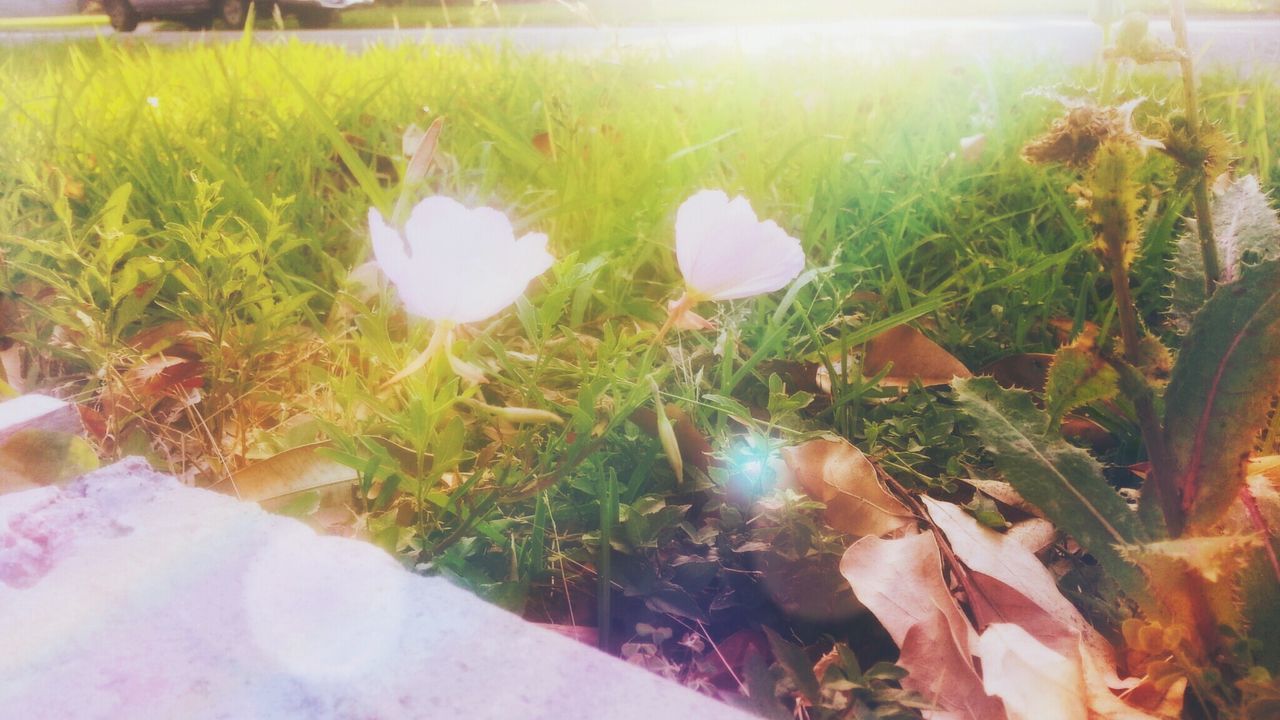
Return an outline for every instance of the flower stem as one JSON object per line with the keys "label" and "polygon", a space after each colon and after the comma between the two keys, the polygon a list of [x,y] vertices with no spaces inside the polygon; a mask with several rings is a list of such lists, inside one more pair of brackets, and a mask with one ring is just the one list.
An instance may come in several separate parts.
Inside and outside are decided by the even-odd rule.
{"label": "flower stem", "polygon": [[686,291],[669,310],[667,318],[652,341],[652,345],[656,347],[665,337],[685,313],[689,311],[697,302],[697,298]]}
{"label": "flower stem", "polygon": [[[1131,397],[1152,470],[1150,475],[1152,489],[1156,494],[1167,529],[1171,536],[1178,536],[1183,522],[1181,506],[1172,481],[1170,465],[1161,422],[1156,410],[1152,393],[1145,388],[1142,392],[1131,392]],[[1122,262],[1113,257],[1108,263],[1112,282],[1125,359],[1129,365],[1140,369],[1142,361],[1140,349],[1139,324],[1134,300],[1129,285],[1129,280]]]}
{"label": "flower stem", "polygon": [[[1188,44],[1185,0],[1170,0],[1170,21],[1179,55],[1179,63],[1182,75],[1187,132],[1192,145],[1196,150],[1201,150],[1200,120],[1193,61]],[[1200,242],[1204,269],[1206,297],[1212,296],[1221,275],[1220,263],[1214,236],[1208,190],[1208,180],[1202,167],[1188,169],[1196,173],[1196,178],[1192,189],[1197,231]]]}
{"label": "flower stem", "polygon": [[403,369],[382,385],[379,389],[384,389],[401,381],[426,366],[447,344],[452,334],[453,323],[446,321],[437,321],[431,337],[426,348]]}

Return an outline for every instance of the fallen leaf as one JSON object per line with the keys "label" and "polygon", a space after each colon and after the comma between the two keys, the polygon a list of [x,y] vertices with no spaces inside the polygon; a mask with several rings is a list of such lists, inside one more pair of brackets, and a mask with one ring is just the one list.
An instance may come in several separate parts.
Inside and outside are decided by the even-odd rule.
{"label": "fallen leaf", "polygon": [[956,505],[921,497],[935,524],[943,532],[956,556],[970,571],[969,576],[976,591],[969,603],[980,628],[997,623],[1014,623],[1046,647],[1068,659],[1079,662],[1092,719],[1098,717],[1119,720],[1149,720],[1155,716],[1126,704],[1112,692],[1130,690],[1141,682],[1136,678],[1120,679],[1115,672],[1115,655],[1110,645],[1059,591],[1054,577],[1032,553],[1020,545],[1017,540],[985,528]]}
{"label": "fallen leaf", "polygon": [[982,662],[984,690],[1002,699],[1008,720],[1088,720],[1089,716],[1080,663],[1046,647],[1019,625],[1010,623],[993,623],[983,632],[978,641],[976,655]]}
{"label": "fallen leaf", "polygon": [[1032,553],[1037,554],[1051,546],[1057,538],[1056,528],[1048,521],[1042,518],[1031,518],[1015,524],[1005,531],[1004,535]]}
{"label": "fallen leaf", "polygon": [[1040,517],[1042,516],[1038,509],[1023,498],[1012,485],[1004,481],[983,479],[961,478],[963,482],[973,487],[977,490],[1006,505]]}
{"label": "fallen leaf", "polygon": [[954,377],[971,377],[972,373],[956,358],[913,327],[900,325],[877,336],[867,343],[863,360],[863,372],[874,376],[892,362],[893,367],[882,383],[891,386],[907,386],[915,379],[926,385],[948,385]]}
{"label": "fallen leaf", "polygon": [[[320,450],[328,446],[328,442],[320,442],[289,449],[239,470],[231,476],[230,487],[214,488],[237,496],[243,500],[265,503],[271,501],[286,505],[290,496],[315,490],[321,491],[322,496],[331,495],[340,500],[349,497],[349,486],[359,478],[357,471],[325,456]],[[321,505],[326,506],[331,503],[322,498]]]}
{"label": "fallen leaf", "polygon": [[1024,548],[1017,540],[984,527],[957,505],[921,497],[933,521],[946,537],[956,556],[971,572],[971,576],[981,593],[970,600],[979,627],[996,622],[1016,622],[1040,641],[1059,653],[1070,654],[1075,648],[1078,636],[1088,638],[1092,647],[1113,664],[1113,654],[1106,643],[1068,600],[1058,591],[1056,580],[1034,554]]}
{"label": "fallen leaf", "polygon": [[[956,377],[967,378],[973,375],[960,361],[918,330],[908,325],[899,325],[876,336],[861,349],[862,362],[861,369],[865,376],[872,377],[889,367],[888,373],[880,380],[881,384],[890,387],[906,387],[915,381],[927,386],[947,385]],[[833,391],[828,369],[824,366],[817,369],[815,378],[818,385],[826,393]],[[844,363],[838,359],[831,365],[838,372],[842,371]]]}
{"label": "fallen leaf", "polygon": [[980,133],[973,135],[964,137],[959,140],[959,152],[962,159],[967,162],[975,162],[981,159],[982,155],[986,148],[987,144],[986,134]]}
{"label": "fallen leaf", "polygon": [[874,466],[859,449],[844,440],[820,438],[781,451],[782,457],[800,488],[812,498],[826,505],[825,517],[828,525],[837,530],[857,536],[880,536],[894,531],[914,521],[912,513],[881,484]]}
{"label": "fallen leaf", "polygon": [[1001,701],[986,694],[971,660],[977,639],[972,627],[952,596],[942,573],[940,552],[933,534],[919,533],[893,539],[867,536],[854,543],[841,558],[840,571],[848,581],[858,599],[875,615],[900,649],[898,664],[910,673],[902,681],[903,688],[920,694],[939,707],[942,712],[934,716],[964,720],[1001,720],[1005,715]]}
{"label": "fallen leaf", "polygon": [[979,370],[978,374],[991,376],[1001,387],[1014,388],[1039,392],[1044,390],[1050,366],[1054,355],[1046,353],[1024,353],[1006,357],[991,363]]}
{"label": "fallen leaf", "polygon": [[24,429],[5,436],[0,442],[0,494],[63,482],[77,477],[98,467],[98,461],[94,450],[84,438],[75,433],[41,429]]}
{"label": "fallen leaf", "polygon": [[547,157],[552,157],[554,154],[551,139],[549,133],[545,132],[540,132],[531,137],[531,143],[536,150]]}

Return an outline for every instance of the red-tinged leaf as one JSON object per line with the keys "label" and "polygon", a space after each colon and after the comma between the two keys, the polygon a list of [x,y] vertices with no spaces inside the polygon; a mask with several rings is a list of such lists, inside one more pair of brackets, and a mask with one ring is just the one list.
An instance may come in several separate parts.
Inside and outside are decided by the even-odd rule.
{"label": "red-tinged leaf", "polygon": [[1246,479],[1246,463],[1255,448],[1258,433],[1265,424],[1280,387],[1280,260],[1244,268],[1238,281],[1222,285],[1197,315],[1180,353],[1165,396],[1165,431],[1175,487],[1180,491],[1188,530],[1209,530],[1239,496]]}
{"label": "red-tinged leaf", "polygon": [[126,375],[126,381],[134,392],[143,396],[150,396],[154,399],[178,390],[191,390],[203,387],[203,374],[205,367],[202,362],[179,357],[157,355],[144,361],[130,370]]}
{"label": "red-tinged leaf", "polygon": [[904,504],[888,492],[878,479],[875,467],[863,453],[847,441],[819,438],[794,447],[784,448],[781,454],[800,488],[812,498],[826,505],[825,520],[832,528],[855,536],[884,535],[914,521],[914,517]]}
{"label": "red-tinged leaf", "polygon": [[99,443],[104,442],[107,438],[108,431],[107,422],[105,416],[93,408],[86,405],[81,404],[76,406],[82,425],[92,438]]}

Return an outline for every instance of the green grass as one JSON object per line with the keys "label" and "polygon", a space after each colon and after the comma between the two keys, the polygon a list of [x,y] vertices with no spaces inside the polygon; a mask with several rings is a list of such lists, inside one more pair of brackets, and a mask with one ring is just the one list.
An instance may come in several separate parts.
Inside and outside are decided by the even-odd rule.
{"label": "green grass", "polygon": [[108,24],[108,16],[95,14],[39,17],[0,17],[0,31],[21,30],[60,30],[72,28],[104,26]]}
{"label": "green grass", "polygon": [[[950,0],[922,0],[889,4],[875,0],[794,0],[786,3],[773,0],[642,0],[589,0],[583,3],[562,3],[546,0],[528,2],[436,3],[424,0],[400,5],[383,5],[354,9],[343,14],[342,26],[353,28],[397,27],[401,28],[578,25],[628,26],[633,25],[726,23],[758,24],[791,21],[799,22],[878,17],[978,17],[986,15],[1087,15],[1092,4],[1087,0],[979,0],[961,3]],[[1187,4],[1191,13],[1230,13],[1280,12],[1278,0],[1193,0]],[[1165,0],[1139,0],[1125,4],[1128,8],[1156,15],[1168,11]]]}
{"label": "green grass", "polygon": [[[1017,152],[1058,110],[1029,91],[1059,82],[1090,84],[1092,75],[1012,62],[980,67],[928,56],[885,62],[824,50],[781,59],[729,54],[621,53],[610,62],[483,48],[376,47],[358,54],[295,42],[170,49],[104,44],[0,49],[0,287],[11,293],[6,331],[26,350],[28,386],[79,399],[102,416],[101,446],[107,455],[140,452],[203,483],[225,484],[228,472],[287,448],[328,438],[332,456],[362,471],[367,535],[411,563],[422,561],[533,617],[566,621],[566,604],[588,619],[598,583],[626,588],[611,611],[624,640],[636,620],[672,622],[671,608],[710,600],[667,563],[674,548],[694,556],[679,507],[694,505],[688,524],[778,545],[781,531],[801,533],[830,581],[841,545],[804,530],[789,504],[734,526],[718,505],[732,472],[677,483],[656,440],[625,420],[631,408],[651,403],[650,376],[735,468],[754,437],[757,449],[813,429],[839,429],[910,487],[950,488],[978,453],[952,406],[934,391],[854,389],[840,408],[796,410],[770,376],[832,344],[861,342],[874,330],[911,319],[973,369],[1013,353],[1054,349],[1051,319],[1110,324],[1113,308],[1080,219],[1063,193],[1068,177],[1024,164]],[[445,117],[438,164],[415,195],[441,193],[506,210],[520,227],[546,232],[559,262],[516,307],[475,328],[455,348],[466,360],[490,366],[490,383],[467,389],[438,365],[390,389],[381,386],[423,348],[430,330],[404,317],[390,293],[364,297],[344,281],[369,256],[366,211],[396,193],[403,131]],[[792,292],[704,309],[725,333],[682,334],[657,353],[648,345],[680,283],[672,252],[673,214],[683,198],[706,186],[743,194],[802,241],[814,275]],[[1208,74],[1205,109],[1242,143],[1239,170],[1261,174],[1268,188],[1279,178],[1280,92],[1266,73],[1245,80]],[[1170,194],[1156,202],[1134,289],[1150,323],[1161,323],[1167,256],[1185,201]],[[172,381],[157,390],[144,382],[160,348],[169,358],[198,358],[202,393],[195,403]],[[567,425],[508,428],[467,402],[551,409]],[[715,617],[717,638],[751,621],[786,623],[783,599]],[[1120,80],[1155,103],[1180,97],[1169,77],[1155,73]],[[597,581],[602,498],[621,512],[602,542],[617,549],[607,578]],[[986,151],[973,163],[956,157],[961,137],[985,133]],[[796,622],[808,636],[857,628]],[[773,423],[753,422],[741,407],[772,410]],[[543,153],[532,140],[547,132],[552,152]],[[718,563],[742,559],[726,544]]]}
{"label": "green grass", "polygon": [[[1091,0],[972,0],[966,3],[949,0],[918,0],[888,5],[878,0],[794,0],[786,3],[773,0],[640,0],[589,0],[583,3],[548,0],[470,2],[417,0],[403,4],[364,6],[344,12],[338,25],[345,28],[506,27],[679,24],[732,23],[757,24],[787,21],[807,22],[888,16],[899,17],[1011,15],[1087,15]],[[107,25],[106,15],[86,15],[38,18],[0,18],[0,30],[34,30]],[[1191,0],[1187,4],[1191,13],[1243,14],[1280,12],[1280,0]],[[1135,0],[1125,4],[1129,9],[1160,15],[1168,8],[1166,0]],[[297,28],[296,20],[286,17],[285,27]]]}

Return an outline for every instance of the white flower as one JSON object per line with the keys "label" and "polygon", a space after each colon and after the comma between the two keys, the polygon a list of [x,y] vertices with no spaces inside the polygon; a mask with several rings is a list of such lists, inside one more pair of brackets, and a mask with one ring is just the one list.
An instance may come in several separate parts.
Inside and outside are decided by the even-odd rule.
{"label": "white flower", "polygon": [[686,200],[678,210],[676,222],[676,249],[677,261],[692,301],[740,299],[774,291],[784,287],[802,271],[806,259],[798,240],[790,236],[772,220],[761,222],[747,200],[740,196],[731,200],[723,191],[705,189]]}
{"label": "white flower", "polygon": [[497,210],[485,207],[468,209],[453,199],[436,195],[420,202],[411,213],[402,234],[387,224],[377,209],[370,209],[369,222],[375,259],[395,288],[409,313],[445,323],[468,323],[488,319],[515,301],[533,279],[550,268],[554,259],[546,250],[547,236],[531,232],[516,240],[509,218]]}

